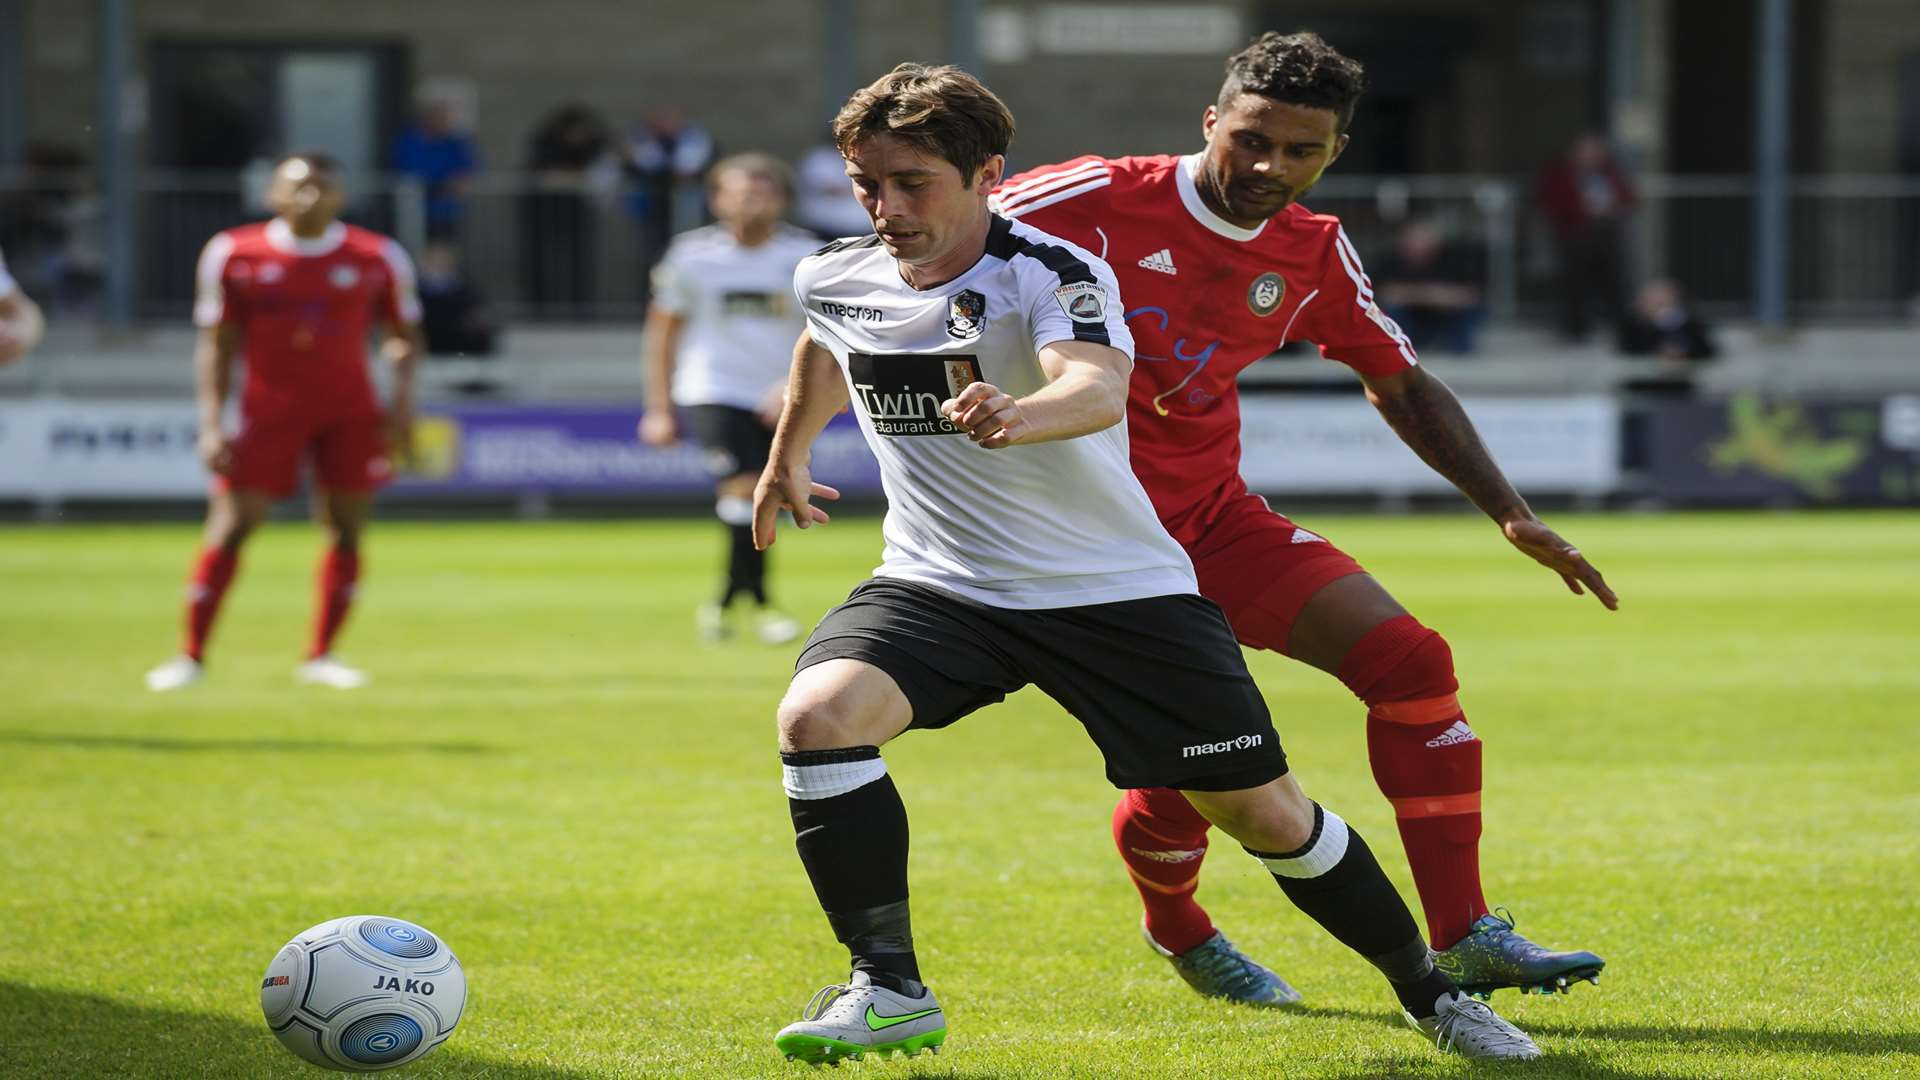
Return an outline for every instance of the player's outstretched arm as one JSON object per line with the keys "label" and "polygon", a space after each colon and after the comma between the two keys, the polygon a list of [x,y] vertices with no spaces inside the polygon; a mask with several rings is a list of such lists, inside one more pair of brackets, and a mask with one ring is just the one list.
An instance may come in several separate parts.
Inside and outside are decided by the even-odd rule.
{"label": "player's outstretched arm", "polygon": [[1575,547],[1541,522],[1503,474],[1450,388],[1422,367],[1411,367],[1390,376],[1362,376],[1368,398],[1402,440],[1432,468],[1446,478],[1500,526],[1508,541],[1535,561],[1559,574],[1574,595],[1589,590],[1610,611],[1618,608],[1618,598],[1599,573]]}
{"label": "player's outstretched arm", "polygon": [[753,533],[755,546],[763,550],[773,545],[779,511],[791,511],[798,528],[830,521],[828,513],[811,503],[814,498],[838,499],[838,490],[812,481],[809,466],[811,445],[832,417],[850,402],[847,387],[832,353],[814,342],[809,332],[803,330],[796,344],[788,382],[788,392],[766,466],[755,488]]}
{"label": "player's outstretched arm", "polygon": [[21,291],[14,289],[0,296],[0,366],[19,360],[39,344],[44,335],[44,317],[39,307]]}
{"label": "player's outstretched arm", "polygon": [[1039,350],[1039,362],[1050,380],[1046,386],[1017,400],[989,383],[973,383],[940,407],[943,415],[953,424],[967,430],[971,440],[988,449],[1078,437],[1109,428],[1124,419],[1131,361],[1126,354],[1111,347],[1078,340],[1062,340]]}

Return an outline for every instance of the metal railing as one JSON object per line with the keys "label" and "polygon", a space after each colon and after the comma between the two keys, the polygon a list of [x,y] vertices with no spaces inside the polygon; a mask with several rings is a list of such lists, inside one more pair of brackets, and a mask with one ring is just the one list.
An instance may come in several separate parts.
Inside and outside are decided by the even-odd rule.
{"label": "metal railing", "polygon": [[[619,184],[560,183],[520,174],[483,174],[471,183],[457,222],[431,220],[421,184],[403,176],[352,177],[348,219],[396,236],[418,256],[431,238],[454,243],[466,278],[504,321],[630,321],[644,314],[647,270],[666,238],[637,189]],[[1368,265],[1382,266],[1408,221],[1435,223],[1452,242],[1475,246],[1483,256],[1485,297],[1491,318],[1506,322],[1550,321],[1559,287],[1552,238],[1532,203],[1529,182],[1507,176],[1334,176],[1304,200],[1315,211],[1337,214]],[[1796,177],[1789,186],[1792,266],[1790,313],[1799,322],[1909,318],[1920,295],[1920,178],[1896,176]],[[1678,279],[1710,317],[1744,318],[1754,304],[1752,220],[1756,185],[1749,177],[1638,177],[1639,202],[1624,220],[1623,289],[1654,276]],[[219,229],[262,217],[259,174],[148,171],[134,181],[136,313],[144,320],[182,320],[190,304],[195,257],[207,238]],[[0,243],[16,276],[58,314],[85,315],[103,269],[100,200],[80,180],[0,173]]]}

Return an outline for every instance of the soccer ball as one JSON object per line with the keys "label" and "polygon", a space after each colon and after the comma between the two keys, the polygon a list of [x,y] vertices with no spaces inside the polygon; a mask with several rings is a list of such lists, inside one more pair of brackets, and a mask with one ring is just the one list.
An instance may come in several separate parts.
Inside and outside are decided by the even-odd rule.
{"label": "soccer ball", "polygon": [[467,984],[460,963],[444,942],[419,925],[390,917],[360,915],[326,921],[295,936],[272,959],[261,985],[261,1004],[268,1025],[283,1044],[300,1057],[327,1068],[348,1071],[377,1071],[417,1060],[450,1037],[462,1014]]}

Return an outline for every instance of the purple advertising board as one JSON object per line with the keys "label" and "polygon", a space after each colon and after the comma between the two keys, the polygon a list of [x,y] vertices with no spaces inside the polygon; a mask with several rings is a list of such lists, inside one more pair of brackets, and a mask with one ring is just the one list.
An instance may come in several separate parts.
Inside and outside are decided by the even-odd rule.
{"label": "purple advertising board", "polygon": [[[406,495],[482,495],[537,491],[550,493],[696,497],[710,493],[714,484],[704,451],[692,441],[670,448],[649,447],[636,439],[638,409],[588,405],[502,406],[425,410],[418,418],[414,432],[415,452],[412,467],[397,477],[390,491]],[[878,468],[851,414],[842,414],[831,421],[813,447],[812,469],[815,479],[854,497],[877,497],[881,491]]]}

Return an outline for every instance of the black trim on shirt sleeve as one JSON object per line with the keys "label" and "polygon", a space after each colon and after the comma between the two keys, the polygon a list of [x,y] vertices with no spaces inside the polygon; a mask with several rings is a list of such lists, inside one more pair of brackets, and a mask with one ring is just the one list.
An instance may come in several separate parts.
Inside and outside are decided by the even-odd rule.
{"label": "black trim on shirt sleeve", "polygon": [[[1089,265],[1064,247],[1036,242],[1014,234],[1010,220],[995,213],[988,233],[986,253],[1006,261],[1022,255],[1035,259],[1056,275],[1062,285],[1084,283],[1101,284]],[[1098,324],[1084,323],[1069,318],[1075,340],[1091,342],[1112,347],[1111,337],[1104,322]],[[1109,302],[1117,302],[1117,297],[1109,297]]]}

